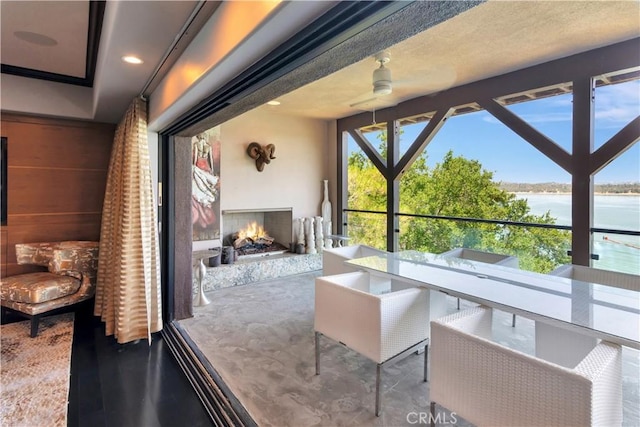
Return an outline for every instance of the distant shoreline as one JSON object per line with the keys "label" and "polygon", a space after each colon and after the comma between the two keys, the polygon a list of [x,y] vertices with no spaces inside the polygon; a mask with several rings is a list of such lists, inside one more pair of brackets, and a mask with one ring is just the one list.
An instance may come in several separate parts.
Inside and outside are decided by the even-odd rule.
{"label": "distant shoreline", "polygon": [[[529,191],[509,191],[509,193],[521,195],[571,195],[571,192],[551,192]],[[603,196],[640,196],[640,193],[634,193],[636,192],[628,193],[598,192],[594,192],[594,195]]]}
{"label": "distant shoreline", "polygon": [[[558,183],[554,182],[538,183],[528,183],[500,182],[499,187],[504,191],[512,193],[520,194],[571,194],[573,186],[569,183]],[[629,182],[625,183],[593,184],[594,194],[601,195],[626,195],[635,196],[640,195],[640,182]]]}

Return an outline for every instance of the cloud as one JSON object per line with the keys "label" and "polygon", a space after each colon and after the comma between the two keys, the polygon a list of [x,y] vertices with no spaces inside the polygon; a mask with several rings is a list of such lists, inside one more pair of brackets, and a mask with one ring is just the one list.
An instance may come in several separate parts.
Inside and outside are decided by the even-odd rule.
{"label": "cloud", "polygon": [[[640,114],[640,79],[619,84],[604,86],[596,88],[595,97],[595,112],[596,126],[600,128],[615,127],[619,128],[628,123]],[[528,108],[530,112],[517,115],[529,124],[538,123],[566,122],[572,120],[572,96],[560,95],[560,96],[531,101]],[[483,121],[494,124],[501,123],[500,121],[488,113],[482,117]]]}
{"label": "cloud", "polygon": [[603,127],[614,126],[618,127],[622,124],[628,123],[640,114],[640,79],[628,82],[619,84],[600,87],[596,89],[595,98],[595,110],[596,124]]}

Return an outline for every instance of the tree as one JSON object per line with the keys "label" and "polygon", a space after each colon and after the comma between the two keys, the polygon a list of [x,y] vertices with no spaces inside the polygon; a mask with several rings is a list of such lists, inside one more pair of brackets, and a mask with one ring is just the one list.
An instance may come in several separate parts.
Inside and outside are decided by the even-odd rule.
{"label": "tree", "polygon": [[[502,190],[499,183],[493,181],[493,172],[484,170],[478,161],[456,156],[450,151],[432,169],[428,167],[425,154],[419,157],[401,179],[400,188],[400,212],[404,213],[469,218],[488,219],[527,223],[554,224],[555,220],[548,212],[543,215],[532,215],[526,200],[516,199],[514,194]],[[400,217],[400,248],[439,253],[455,247],[464,247],[519,256],[522,269],[543,272],[548,272],[559,264],[570,262],[566,252],[570,245],[570,235],[565,231],[553,229],[515,226],[451,220]],[[385,179],[370,161],[361,153],[351,153],[348,164],[348,208],[371,211],[386,211],[386,186]],[[386,248],[386,219],[384,215],[349,213],[348,231],[353,241],[381,248]],[[387,149],[383,141],[382,148]]]}

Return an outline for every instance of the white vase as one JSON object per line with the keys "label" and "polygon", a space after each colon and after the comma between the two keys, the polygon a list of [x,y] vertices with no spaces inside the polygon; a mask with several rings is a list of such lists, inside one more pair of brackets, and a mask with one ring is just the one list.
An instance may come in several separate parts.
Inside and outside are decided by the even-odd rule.
{"label": "white vase", "polygon": [[324,241],[324,248],[329,248],[329,249],[333,247],[333,241],[329,236],[331,235],[332,225],[331,221],[327,221],[329,222],[323,223]]}
{"label": "white vase", "polygon": [[[324,196],[321,207],[322,213],[323,222],[325,225],[331,222],[332,208],[331,203],[329,199],[328,180],[323,180],[324,184]],[[325,228],[325,234],[330,234],[331,230],[327,233],[327,231]]]}
{"label": "white vase", "polygon": [[306,236],[305,234],[306,242],[306,254],[313,254],[317,253],[315,246],[314,219],[313,217],[309,217],[305,219],[306,231]]}
{"label": "white vase", "polygon": [[295,221],[297,221],[297,244],[302,245],[304,246],[305,242],[304,222],[304,218],[299,218]]}
{"label": "white vase", "polygon": [[316,216],[315,219],[315,233],[316,249],[318,253],[322,252],[324,247],[323,218],[320,216]]}
{"label": "white vase", "polygon": [[195,271],[199,289],[194,302],[194,306],[204,306],[210,304],[210,300],[206,296],[204,290],[204,280],[206,276],[207,270],[202,257],[196,267]]}

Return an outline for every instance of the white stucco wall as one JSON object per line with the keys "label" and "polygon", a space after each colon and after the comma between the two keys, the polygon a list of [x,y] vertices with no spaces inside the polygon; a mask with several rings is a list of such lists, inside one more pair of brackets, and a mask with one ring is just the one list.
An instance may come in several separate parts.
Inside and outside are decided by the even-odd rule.
{"label": "white stucco wall", "polygon": [[[326,167],[329,147],[329,125],[326,121],[320,120],[280,115],[263,107],[244,114],[221,125],[221,209],[251,209],[293,207],[293,217],[320,215],[323,192],[322,180],[328,178]],[[275,159],[266,165],[263,172],[257,172],[254,160],[246,154],[246,148],[250,142],[255,141],[263,145],[272,144],[276,146]]]}

